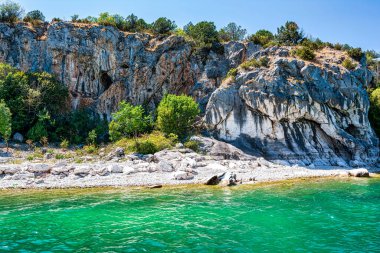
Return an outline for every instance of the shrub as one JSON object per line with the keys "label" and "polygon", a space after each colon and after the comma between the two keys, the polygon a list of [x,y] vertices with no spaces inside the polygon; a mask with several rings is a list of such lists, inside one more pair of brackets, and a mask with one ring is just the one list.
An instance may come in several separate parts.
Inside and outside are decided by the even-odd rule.
{"label": "shrub", "polygon": [[54,17],[52,20],[52,22],[61,22],[64,21],[60,18]]}
{"label": "shrub", "polygon": [[133,136],[135,137],[139,134],[146,132],[149,127],[150,127],[152,120],[151,116],[146,116],[144,110],[141,106],[134,106],[124,101],[120,103],[118,111],[112,114],[112,120],[109,125],[109,131],[111,140],[116,141],[124,137],[129,137]]}
{"label": "shrub", "polygon": [[46,136],[42,136],[44,137],[41,137],[40,142],[43,147],[47,147],[48,145],[48,138]]}
{"label": "shrub", "polygon": [[356,68],[357,66],[357,64],[353,62],[349,59],[348,58],[344,60],[342,64],[342,66],[349,70],[352,70]]}
{"label": "shrub", "polygon": [[94,145],[95,147],[97,140],[97,134],[95,129],[94,129],[88,133],[88,137],[87,140],[90,145]]}
{"label": "shrub", "polygon": [[173,31],[176,27],[175,22],[163,17],[159,17],[151,26],[151,28],[154,34],[158,35],[159,34],[166,35]]}
{"label": "shrub", "polygon": [[380,137],[380,88],[376,88],[370,95],[370,102],[369,119],[371,123],[372,126],[379,137]]}
{"label": "shrub", "polygon": [[236,77],[238,73],[238,69],[236,68],[231,68],[227,73],[227,77],[226,75],[227,79],[229,77],[234,78]]}
{"label": "shrub", "polygon": [[4,102],[5,101],[0,101],[0,134],[5,141],[8,148],[8,141],[10,137],[12,132],[11,113],[10,109],[7,106]]}
{"label": "shrub", "polygon": [[343,49],[343,45],[339,43],[335,43],[337,44],[334,44],[333,48],[334,46],[334,49],[338,50],[342,50]]}
{"label": "shrub", "polygon": [[35,11],[31,11],[27,13],[23,20],[26,22],[29,22],[37,20],[40,21],[44,22],[45,21],[45,17],[42,12],[38,10],[33,10]]}
{"label": "shrub", "polygon": [[150,141],[149,140],[146,140],[142,141],[138,141],[136,144],[136,151],[141,154],[153,154],[159,151],[156,145]]}
{"label": "shrub", "polygon": [[278,28],[276,38],[279,43],[285,45],[296,45],[301,42],[304,37],[304,35],[297,24],[298,23],[296,23],[292,21],[287,21],[285,25]]}
{"label": "shrub", "polygon": [[153,131],[152,133],[143,135],[139,137],[135,138],[123,138],[118,141],[113,145],[116,147],[123,147],[127,153],[131,153],[136,152],[144,154],[153,153],[166,149],[174,147],[174,146],[177,141],[177,136],[172,134],[166,137],[162,132],[158,131]]}
{"label": "shrub", "polygon": [[210,48],[212,47],[213,43],[218,42],[218,32],[217,32],[215,24],[212,22],[201,21],[203,22],[200,22],[195,25],[189,24],[184,30],[194,41],[197,48],[201,48],[205,47]]}
{"label": "shrub", "polygon": [[294,50],[294,54],[301,58],[301,59],[309,61],[313,61],[314,60],[316,56],[313,50],[313,49],[310,48],[305,46],[303,46]]}
{"label": "shrub", "polygon": [[77,14],[73,14],[75,15],[71,16],[71,22],[77,22],[79,18],[79,15]]}
{"label": "shrub", "polygon": [[6,2],[0,5],[0,22],[5,22],[14,23],[20,20],[21,20],[24,11],[19,4],[16,3],[11,1],[6,1]]}
{"label": "shrub", "polygon": [[257,44],[266,47],[270,45],[269,43],[274,41],[274,36],[270,31],[264,30],[259,30],[254,34],[250,36],[248,40],[254,42],[252,43]]}
{"label": "shrub", "polygon": [[141,32],[146,30],[149,29],[149,25],[146,23],[144,19],[139,18],[133,14],[130,14],[125,20],[125,30],[131,32]]}
{"label": "shrub", "polygon": [[84,151],[89,154],[92,154],[97,152],[97,147],[93,145],[87,145],[83,147]]}
{"label": "shrub", "polygon": [[177,135],[178,137],[183,138],[191,132],[194,123],[197,116],[200,112],[198,105],[191,97],[184,95],[179,96],[173,95],[166,95],[162,100],[159,105],[157,111],[157,127],[166,134],[172,133]]}
{"label": "shrub", "polygon": [[35,125],[28,131],[27,135],[28,139],[30,139],[36,142],[36,141],[40,141],[43,137],[47,137],[46,138],[49,136],[48,132],[48,128],[51,124],[51,118],[49,113],[45,110],[38,114],[38,119]]}
{"label": "shrub", "polygon": [[242,28],[242,27],[233,22],[230,22],[226,27],[222,28],[219,32],[219,38],[223,41],[239,41],[243,40],[247,32],[247,30]]}
{"label": "shrub", "polygon": [[62,142],[60,143],[60,147],[63,149],[67,149],[69,146],[69,141],[66,139],[62,140]]}
{"label": "shrub", "polygon": [[269,58],[264,56],[264,57],[259,58],[259,60],[258,60],[254,58],[250,60],[244,62],[239,66],[242,68],[246,70],[247,70],[253,67],[257,68],[262,67],[268,67],[269,65]]}
{"label": "shrub", "polygon": [[190,140],[186,142],[185,141],[184,146],[187,148],[191,149],[196,152],[200,151],[199,150],[199,142]]}
{"label": "shrub", "polygon": [[360,61],[364,55],[364,53],[363,53],[361,48],[352,48],[347,51],[348,55],[353,59],[357,61]]}
{"label": "shrub", "polygon": [[327,45],[324,43],[319,39],[314,40],[305,38],[301,43],[302,46],[310,48],[312,50],[319,50],[325,47]]}
{"label": "shrub", "polygon": [[55,157],[55,159],[60,160],[60,159],[64,159],[66,157],[62,154],[56,154]]}

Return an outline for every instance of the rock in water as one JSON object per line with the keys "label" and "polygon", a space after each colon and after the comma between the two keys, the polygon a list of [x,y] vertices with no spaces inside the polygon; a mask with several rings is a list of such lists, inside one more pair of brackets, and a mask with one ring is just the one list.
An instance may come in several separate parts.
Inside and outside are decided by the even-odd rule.
{"label": "rock in water", "polygon": [[[207,106],[205,119],[209,127],[219,139],[233,143],[251,154],[259,155],[271,160],[286,160],[293,164],[305,164],[332,165],[346,167],[352,160],[351,164],[373,164],[379,155],[378,140],[368,121],[369,98],[365,89],[372,80],[372,73],[364,66],[360,66],[351,72],[335,62],[336,58],[327,59],[322,66],[290,57],[281,57],[284,51],[289,51],[284,48],[272,47],[257,53],[255,57],[267,56],[270,63],[268,67],[254,68],[246,70],[241,69],[235,80],[217,90],[212,94]],[[326,55],[335,53],[328,49],[324,49]]]}

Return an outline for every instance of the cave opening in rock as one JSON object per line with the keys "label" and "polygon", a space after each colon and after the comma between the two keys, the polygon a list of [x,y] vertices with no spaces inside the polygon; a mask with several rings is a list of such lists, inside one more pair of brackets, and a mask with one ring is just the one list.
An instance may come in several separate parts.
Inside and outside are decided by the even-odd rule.
{"label": "cave opening in rock", "polygon": [[109,76],[107,72],[103,71],[102,70],[100,77],[100,82],[102,85],[104,89],[104,91],[108,90],[110,86],[111,86],[113,82],[111,77]]}

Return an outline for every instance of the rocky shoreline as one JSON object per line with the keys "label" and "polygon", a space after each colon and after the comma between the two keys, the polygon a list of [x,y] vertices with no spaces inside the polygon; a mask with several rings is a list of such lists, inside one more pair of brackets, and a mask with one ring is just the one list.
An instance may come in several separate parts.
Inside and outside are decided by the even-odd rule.
{"label": "rocky shoreline", "polygon": [[118,187],[135,186],[160,187],[164,185],[205,184],[229,186],[240,184],[248,184],[277,181],[300,178],[365,176],[369,176],[369,172],[379,171],[379,169],[357,169],[327,166],[323,167],[292,165],[294,166],[276,164],[261,158],[250,156],[233,146],[226,143],[203,137],[193,137],[202,143],[200,152],[196,153],[192,150],[180,146],[171,150],[164,150],[152,155],[124,155],[121,149],[115,150],[104,159],[82,163],[75,163],[64,160],[56,162],[40,162],[36,163],[26,162],[19,164],[4,163],[0,164],[0,189],[69,188],[82,188],[114,186]]}

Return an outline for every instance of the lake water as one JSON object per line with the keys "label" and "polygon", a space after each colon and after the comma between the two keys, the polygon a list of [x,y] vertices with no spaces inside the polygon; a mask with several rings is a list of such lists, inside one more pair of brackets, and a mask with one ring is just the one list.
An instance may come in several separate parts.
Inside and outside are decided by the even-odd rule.
{"label": "lake water", "polygon": [[380,252],[380,179],[355,179],[346,181],[328,180],[294,182],[258,187],[247,186],[230,188],[210,187],[184,187],[146,190],[134,189],[60,190],[30,191],[0,191],[0,252],[201,252]]}

